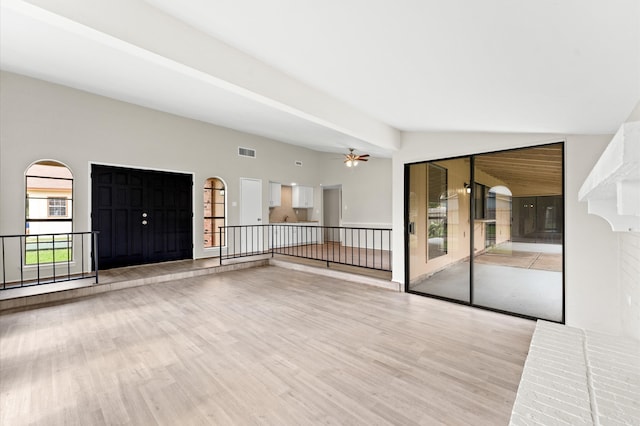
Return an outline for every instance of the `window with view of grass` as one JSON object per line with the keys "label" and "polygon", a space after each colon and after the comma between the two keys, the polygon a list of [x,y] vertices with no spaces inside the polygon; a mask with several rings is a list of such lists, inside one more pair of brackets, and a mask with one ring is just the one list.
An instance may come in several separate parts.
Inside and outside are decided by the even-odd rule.
{"label": "window with view of grass", "polygon": [[25,254],[24,259],[26,265],[65,262],[72,260],[73,239],[70,234],[73,229],[73,177],[71,171],[64,165],[56,161],[48,160],[34,163],[27,170],[25,176],[25,232],[26,236],[24,246]]}

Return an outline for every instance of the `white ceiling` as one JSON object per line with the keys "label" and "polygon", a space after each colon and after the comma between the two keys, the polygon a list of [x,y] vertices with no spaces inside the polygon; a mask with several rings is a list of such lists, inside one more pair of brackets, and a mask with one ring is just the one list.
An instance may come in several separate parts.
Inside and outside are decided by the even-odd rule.
{"label": "white ceiling", "polygon": [[[614,133],[640,99],[640,0],[445,0],[325,0],[321,2],[294,0],[144,0],[151,5],[287,74],[287,75],[401,131],[472,131],[573,133],[591,134]],[[6,69],[164,111],[326,151],[339,151],[350,145],[385,157],[392,152],[388,146],[271,99],[239,89],[216,77],[139,48],[131,43],[48,13],[41,15],[18,0],[3,0],[0,42],[0,66]]]}

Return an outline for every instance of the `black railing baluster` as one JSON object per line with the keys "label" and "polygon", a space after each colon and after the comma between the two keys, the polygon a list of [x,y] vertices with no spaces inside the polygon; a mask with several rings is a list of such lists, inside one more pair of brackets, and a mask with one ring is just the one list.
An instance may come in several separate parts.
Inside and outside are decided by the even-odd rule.
{"label": "black railing baluster", "polygon": [[[97,239],[98,231],[90,231],[86,232],[78,232],[43,234],[29,235],[30,234],[0,235],[2,264],[2,283],[0,290],[4,290],[10,288],[21,287],[61,282],[94,277],[98,283],[99,270],[97,257],[92,263],[94,274],[88,274],[86,270],[84,236],[90,235],[94,247],[92,255],[97,254]],[[12,267],[7,274],[7,239],[17,239],[19,252],[19,282],[17,274]],[[79,259],[74,256],[74,246],[76,246],[76,235],[80,240],[81,251]],[[66,274],[64,270],[66,264]],[[35,269],[35,278],[33,273]]]}
{"label": "black railing baluster", "polygon": [[329,268],[329,243],[330,245],[329,232],[330,230],[326,227],[323,231],[323,239],[324,237],[323,244],[323,249],[322,247],[323,253],[323,259],[326,259],[327,268]]}
{"label": "black railing baluster", "polygon": [[375,230],[373,230],[372,233],[372,262],[374,269],[375,267]]}
{"label": "black railing baluster", "polygon": [[71,271],[70,267],[72,252],[71,254],[70,246],[71,244],[69,240],[70,235],[67,235],[67,241],[66,239],[67,247],[67,273],[67,280],[70,280],[71,276]]}
{"label": "black railing baluster", "polygon": [[[223,259],[238,258],[270,254],[272,258],[277,254],[321,261],[325,261],[328,268],[333,263],[379,270],[390,271],[391,259],[391,229],[318,226],[310,226],[294,224],[266,224],[258,225],[224,226],[219,228],[220,238],[218,243],[221,265]],[[226,255],[222,255],[223,234],[227,234],[232,231]],[[388,246],[389,254],[384,252]],[[363,254],[365,258],[364,265],[362,259]],[[385,238],[389,239],[385,245]],[[387,259],[389,264],[384,264]]]}
{"label": "black railing baluster", "polygon": [[358,254],[359,252],[358,261],[358,266],[360,266],[362,265],[361,260],[362,250],[361,241],[361,237],[362,231],[360,228],[358,231]]}
{"label": "black railing baluster", "polygon": [[95,283],[97,284],[99,281],[99,266],[98,261],[99,263],[98,242],[98,232],[92,232],[91,235],[91,239],[93,246],[93,264],[95,272]]}
{"label": "black railing baluster", "polygon": [[382,269],[383,259],[383,232],[384,231],[380,230],[380,252],[379,256],[380,260],[380,268],[378,269]]}
{"label": "black railing baluster", "polygon": [[351,255],[351,263],[353,263],[354,257],[354,246],[353,231],[354,229],[352,228],[350,233],[350,237]]}
{"label": "black railing baluster", "polygon": [[40,284],[40,250],[39,239],[39,235],[37,235],[36,238],[36,249],[37,269],[37,283]]}
{"label": "black railing baluster", "polygon": [[81,275],[83,279],[84,277],[84,255],[85,251],[84,244],[84,236],[81,235],[80,237],[81,247]]}
{"label": "black railing baluster", "polygon": [[5,252],[5,238],[3,237],[1,238],[2,242],[2,259],[3,279],[3,289],[7,288],[6,287],[6,271]]}
{"label": "black railing baluster", "polygon": [[392,268],[391,246],[391,232],[389,231],[387,231],[388,237],[388,243],[389,241],[388,248],[388,267],[387,265],[388,270],[391,270]]}
{"label": "black railing baluster", "polygon": [[335,261],[335,228],[332,228],[332,242],[331,240],[332,246],[332,261]]}
{"label": "black railing baluster", "polygon": [[365,230],[365,267],[368,267],[368,230]]}
{"label": "black railing baluster", "polygon": [[[20,286],[22,287],[24,283],[24,271],[23,266],[25,262],[24,262],[23,255],[23,250],[22,237],[19,237],[20,247]],[[25,238],[25,250],[26,248],[26,236]],[[25,252],[25,256],[26,258],[26,254]]]}
{"label": "black railing baluster", "polygon": [[52,257],[53,277],[53,282],[56,282],[56,277],[55,264],[56,266],[55,255],[56,252],[55,247],[55,237],[52,233],[51,237],[52,239]]}

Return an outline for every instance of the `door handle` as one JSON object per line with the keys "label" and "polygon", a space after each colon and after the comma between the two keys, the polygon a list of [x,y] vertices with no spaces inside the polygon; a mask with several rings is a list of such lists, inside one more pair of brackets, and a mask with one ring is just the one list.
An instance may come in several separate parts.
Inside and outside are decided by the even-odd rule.
{"label": "door handle", "polygon": [[145,218],[148,216],[146,212],[144,212],[143,214],[142,212],[142,217]]}
{"label": "door handle", "polygon": [[147,223],[147,220],[143,220],[142,223],[142,225],[147,225],[148,221]]}
{"label": "door handle", "polygon": [[263,220],[260,218],[257,219],[258,223],[259,222]]}

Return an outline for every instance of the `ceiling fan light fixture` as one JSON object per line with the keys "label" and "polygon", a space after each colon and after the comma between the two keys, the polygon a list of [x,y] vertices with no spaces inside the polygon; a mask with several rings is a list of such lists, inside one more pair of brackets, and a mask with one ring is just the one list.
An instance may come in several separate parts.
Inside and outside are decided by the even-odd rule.
{"label": "ceiling fan light fixture", "polygon": [[347,167],[354,167],[358,165],[360,161],[364,161],[364,162],[368,161],[369,154],[358,155],[354,153],[355,148],[349,148],[349,153],[345,154],[345,158],[344,162]]}

